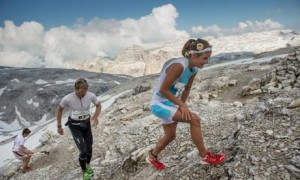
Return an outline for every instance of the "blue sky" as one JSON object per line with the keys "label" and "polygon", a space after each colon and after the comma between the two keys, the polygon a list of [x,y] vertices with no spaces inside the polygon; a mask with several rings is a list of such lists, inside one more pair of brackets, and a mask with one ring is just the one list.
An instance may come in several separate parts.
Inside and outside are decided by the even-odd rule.
{"label": "blue sky", "polygon": [[176,22],[178,29],[182,30],[191,31],[192,26],[202,26],[206,27],[215,24],[222,28],[231,28],[238,25],[239,22],[248,20],[253,21],[264,21],[268,19],[281,23],[285,28],[300,29],[300,0],[174,0],[170,1],[166,0],[81,0],[0,0],[0,20],[2,28],[4,20],[12,20],[16,25],[20,25],[25,21],[36,21],[40,23],[47,29],[63,25],[70,27],[77,23],[78,19],[83,19],[86,24],[93,18],[97,17],[101,19],[112,19],[120,20],[128,18],[138,19],[151,13],[152,9],[167,4],[172,4],[177,9],[178,15]]}
{"label": "blue sky", "polygon": [[107,57],[114,58],[117,53],[123,49],[134,44],[154,43],[178,39],[198,38],[208,36],[220,36],[237,35],[252,32],[259,32],[273,30],[291,29],[300,32],[300,0],[175,0],[171,1],[165,0],[0,0],[0,65],[34,67],[38,66],[51,67],[62,67],[67,63],[76,60],[88,60],[100,57]]}

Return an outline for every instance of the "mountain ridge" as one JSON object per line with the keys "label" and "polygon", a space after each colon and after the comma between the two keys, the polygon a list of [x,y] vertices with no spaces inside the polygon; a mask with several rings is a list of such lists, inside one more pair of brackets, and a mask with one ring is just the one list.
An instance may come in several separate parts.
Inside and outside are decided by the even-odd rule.
{"label": "mountain ridge", "polygon": [[[151,74],[159,73],[160,70],[165,61],[171,58],[181,56],[181,50],[187,39],[175,39],[175,40],[157,43],[134,45],[126,48],[118,53],[114,59],[110,59],[106,57],[97,57],[94,59],[73,61],[65,64],[67,68],[83,69],[91,71],[100,72],[118,73],[127,74],[136,77]],[[267,51],[273,51],[282,48],[300,46],[300,35],[296,32],[292,30],[276,30],[272,31],[249,33],[238,35],[215,37],[209,36],[203,38],[209,41],[213,48],[213,53],[211,58],[213,61],[234,60],[233,58],[238,59],[248,57],[253,57],[257,54]]]}

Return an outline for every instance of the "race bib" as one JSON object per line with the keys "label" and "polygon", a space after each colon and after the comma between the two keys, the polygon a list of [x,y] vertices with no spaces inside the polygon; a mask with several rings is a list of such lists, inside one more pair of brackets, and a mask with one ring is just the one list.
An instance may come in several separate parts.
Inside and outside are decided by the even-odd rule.
{"label": "race bib", "polygon": [[182,92],[184,89],[186,84],[178,82],[177,82],[174,87],[176,90],[177,88],[177,92],[175,96],[178,97],[180,97],[182,93]]}
{"label": "race bib", "polygon": [[71,113],[71,118],[75,120],[85,120],[89,118],[90,114],[89,110],[73,110]]}

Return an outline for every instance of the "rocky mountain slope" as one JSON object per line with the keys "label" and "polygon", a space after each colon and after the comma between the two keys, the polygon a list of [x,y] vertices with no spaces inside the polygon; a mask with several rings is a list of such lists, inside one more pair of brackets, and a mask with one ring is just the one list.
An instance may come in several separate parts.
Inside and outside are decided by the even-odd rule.
{"label": "rocky mountain slope", "polygon": [[[93,128],[94,140],[94,151],[92,161],[95,173],[93,179],[136,180],[144,179],[151,180],[189,180],[196,179],[213,180],[217,179],[226,180],[232,179],[275,180],[279,179],[288,180],[300,179],[300,77],[300,48],[288,52],[289,56],[274,58],[270,61],[247,64],[240,64],[211,68],[203,68],[197,75],[189,98],[187,102],[192,111],[198,112],[202,120],[202,127],[205,143],[208,149],[214,152],[225,152],[226,160],[223,164],[215,166],[200,165],[196,149],[191,140],[189,126],[183,123],[178,125],[176,139],[161,154],[159,158],[168,166],[164,171],[157,171],[144,160],[147,152],[163,134],[160,122],[149,110],[149,101],[158,75],[149,75],[133,79],[104,93],[103,95],[116,95],[124,92],[128,92],[121,96],[107,109],[101,113],[100,124],[97,128]],[[68,180],[81,179],[81,174],[78,160],[78,152],[69,130],[65,129],[65,136],[60,136],[55,133],[45,132],[40,141],[44,144],[35,151],[39,152],[48,151],[49,155],[38,153],[33,156],[32,163],[33,171],[23,174],[18,171],[20,162],[14,162],[1,169],[1,179],[23,180],[30,179]]]}

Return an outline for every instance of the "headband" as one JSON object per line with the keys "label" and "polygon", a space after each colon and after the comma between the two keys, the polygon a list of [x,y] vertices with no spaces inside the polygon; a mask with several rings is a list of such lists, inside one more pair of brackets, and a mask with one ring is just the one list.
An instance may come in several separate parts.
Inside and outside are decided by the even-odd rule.
{"label": "headband", "polygon": [[200,53],[208,52],[212,51],[212,48],[210,47],[207,48],[202,50],[190,50],[188,53],[190,54],[195,53],[199,54]]}

